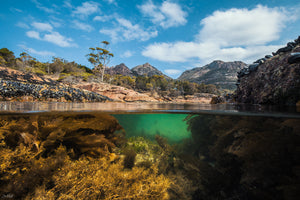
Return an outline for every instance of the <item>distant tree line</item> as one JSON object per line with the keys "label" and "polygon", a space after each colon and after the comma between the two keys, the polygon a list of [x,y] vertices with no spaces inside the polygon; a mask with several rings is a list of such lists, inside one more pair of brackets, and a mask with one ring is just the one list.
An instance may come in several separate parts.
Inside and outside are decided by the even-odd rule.
{"label": "distant tree line", "polygon": [[13,52],[3,47],[0,51],[0,66],[10,67],[11,68],[25,72],[29,72],[34,73],[40,75],[57,75],[62,79],[67,77],[71,75],[75,76],[79,76],[85,79],[90,76],[94,75],[92,70],[85,66],[78,64],[75,62],[69,62],[62,58],[57,57],[53,57],[51,62],[46,62],[46,63],[38,61],[38,60],[30,55],[26,52],[21,52],[20,57],[16,57]]}
{"label": "distant tree line", "polygon": [[[97,62],[97,52],[92,53],[87,55],[89,60],[95,61],[93,70],[87,67],[76,63],[75,61],[70,62],[62,58],[57,57],[53,57],[51,62],[41,62],[27,53],[28,52],[21,52],[20,57],[16,57],[13,52],[3,47],[0,51],[0,66],[8,67],[25,72],[33,73],[39,75],[49,75],[58,77],[58,81],[62,81],[72,83],[72,81],[104,82],[128,88],[141,92],[146,92],[157,93],[158,95],[174,97],[184,95],[193,95],[196,93],[203,93],[220,94],[220,92],[215,85],[198,84],[182,80],[167,79],[162,75],[154,75],[149,77],[145,75],[143,76],[126,76],[119,74],[116,75],[104,74],[103,68],[105,69],[107,62],[103,65],[99,60]],[[103,53],[103,49],[98,48],[100,59]],[[111,53],[104,51],[104,54]],[[91,49],[93,51],[98,50],[95,47],[95,50]],[[112,53],[109,57],[113,57]]]}
{"label": "distant tree line", "polygon": [[196,93],[203,93],[220,94],[219,89],[215,85],[209,84],[207,85],[203,83],[199,84],[183,80],[166,79],[163,75],[143,76],[137,76],[130,77],[132,76],[115,75],[105,74],[104,81],[112,84],[122,86],[133,89],[140,92],[147,91],[152,92],[156,92],[160,95],[165,95],[173,97],[177,96],[186,95],[193,95]]}

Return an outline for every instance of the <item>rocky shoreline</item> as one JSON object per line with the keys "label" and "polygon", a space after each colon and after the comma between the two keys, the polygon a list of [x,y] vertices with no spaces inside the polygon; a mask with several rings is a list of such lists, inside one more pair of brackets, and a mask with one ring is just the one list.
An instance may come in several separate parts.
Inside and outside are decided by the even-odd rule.
{"label": "rocky shoreline", "polygon": [[174,103],[210,103],[212,98],[217,95],[202,93],[198,94],[174,97],[165,96],[161,96],[155,93],[141,93],[127,88],[106,83],[89,82],[79,81],[71,85],[67,83],[56,81],[54,77],[42,76],[34,74],[23,72],[5,67],[0,67],[0,101],[18,101],[25,102],[43,101],[66,102],[108,102],[106,101],[115,102],[151,102]]}
{"label": "rocky shoreline", "polygon": [[98,102],[113,101],[113,100],[105,96],[92,92],[74,88],[57,85],[43,85],[37,84],[25,83],[14,81],[7,81],[0,79],[0,100],[8,100],[31,101],[53,101],[66,102],[70,101],[75,102]]}
{"label": "rocky shoreline", "polygon": [[300,36],[292,42],[287,43],[285,47],[281,48],[271,55],[268,55],[263,58],[259,59],[252,64],[238,72],[237,89],[235,93],[235,99],[237,103],[256,104],[281,105],[296,105],[300,104],[300,61],[299,57],[300,47]]}

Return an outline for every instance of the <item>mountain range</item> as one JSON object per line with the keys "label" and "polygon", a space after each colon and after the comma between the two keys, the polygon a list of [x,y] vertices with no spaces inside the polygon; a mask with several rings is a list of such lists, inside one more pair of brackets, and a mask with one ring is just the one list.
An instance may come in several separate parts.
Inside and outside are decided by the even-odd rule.
{"label": "mountain range", "polygon": [[187,70],[180,75],[178,79],[181,80],[187,80],[191,82],[209,84],[213,84],[218,86],[222,89],[227,89],[232,90],[236,89],[235,82],[236,84],[237,78],[237,72],[246,67],[248,65],[240,61],[229,62],[225,62],[218,60],[216,60],[209,64],[202,67],[192,68],[194,69],[188,70]]}
{"label": "mountain range", "polygon": [[167,79],[171,79],[170,77],[164,74],[159,70],[148,63],[147,63],[140,65],[137,66],[131,69],[130,69],[123,63],[120,64],[106,69],[106,73],[107,73],[111,75],[118,75],[118,74],[126,76],[146,76],[161,75],[165,77]]}
{"label": "mountain range", "polygon": [[[179,77],[178,80],[187,80],[191,82],[209,84],[213,84],[218,86],[222,89],[236,90],[237,72],[239,71],[247,66],[246,64],[240,61],[229,62],[225,62],[218,60],[202,67],[192,68],[194,69],[184,71]],[[171,79],[170,77],[164,74],[156,68],[148,63],[142,64],[130,69],[123,63],[115,66],[107,69],[106,72],[111,75],[115,75],[118,74],[128,76],[144,76],[163,75],[166,79]]]}

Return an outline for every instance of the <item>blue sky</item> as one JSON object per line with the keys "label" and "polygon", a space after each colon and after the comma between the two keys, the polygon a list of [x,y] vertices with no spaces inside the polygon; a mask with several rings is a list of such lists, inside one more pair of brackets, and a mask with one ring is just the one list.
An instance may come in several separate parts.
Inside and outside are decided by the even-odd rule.
{"label": "blue sky", "polygon": [[90,1],[73,0],[6,0],[1,2],[0,15],[1,37],[0,48],[5,47],[15,52],[16,57],[25,50],[32,56],[43,62],[51,61],[53,56],[61,58],[91,67],[85,55],[89,53],[89,47],[100,46],[100,42],[105,40],[110,42],[109,49],[116,56],[110,61],[109,66],[125,63],[129,68],[148,62],[166,74],[174,78],[178,77],[185,70],[206,65],[214,60],[233,61],[239,60],[249,63],[284,46],[287,42],[296,39],[300,33],[300,0],[217,0],[213,1],[203,0],[97,0]]}

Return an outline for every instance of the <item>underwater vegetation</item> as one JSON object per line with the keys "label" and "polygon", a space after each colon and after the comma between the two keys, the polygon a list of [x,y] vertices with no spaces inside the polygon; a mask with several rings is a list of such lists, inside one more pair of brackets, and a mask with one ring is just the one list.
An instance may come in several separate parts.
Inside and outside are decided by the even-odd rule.
{"label": "underwater vegetation", "polygon": [[[0,115],[0,199],[192,199],[214,200],[219,199],[249,200],[264,199],[280,199],[289,200],[298,199],[300,182],[300,148],[300,127],[299,118],[292,118],[198,114],[172,114],[178,116],[173,118],[182,120],[182,116],[187,129],[185,133],[189,133],[191,137],[182,137],[180,142],[170,139],[172,135],[166,137],[162,134],[151,135],[153,137],[139,136],[125,137],[125,131],[114,116],[101,113],[86,112],[74,113],[60,113],[4,114]],[[156,117],[161,120],[161,113]],[[150,117],[155,119],[155,114]]]}
{"label": "underwater vegetation", "polygon": [[126,141],[121,127],[115,118],[106,114],[86,113],[64,113],[42,114],[3,115],[0,119],[0,199],[87,199],[141,199],[169,199],[167,190],[171,184],[171,180],[162,174],[158,174],[158,166],[154,163],[147,167],[140,165],[135,166],[135,152],[119,154]]}

